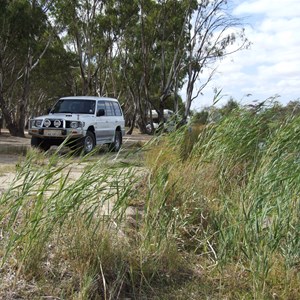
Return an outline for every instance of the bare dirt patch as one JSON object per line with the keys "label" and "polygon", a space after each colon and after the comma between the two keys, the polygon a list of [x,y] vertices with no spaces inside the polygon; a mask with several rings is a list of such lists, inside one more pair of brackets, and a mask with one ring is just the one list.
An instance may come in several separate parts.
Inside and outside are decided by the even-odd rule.
{"label": "bare dirt patch", "polygon": [[[0,195],[7,189],[9,185],[13,180],[15,176],[16,171],[16,167],[21,164],[25,159],[26,152],[30,149],[30,136],[26,135],[25,138],[16,137],[12,137],[7,131],[2,131],[0,135]],[[120,153],[128,152],[131,148],[140,147],[151,139],[151,136],[142,134],[135,132],[131,135],[126,135],[123,139],[123,145],[122,149]],[[70,165],[71,171],[70,178],[75,180],[80,177],[86,164],[79,163],[80,159],[78,157],[74,157],[74,164]],[[99,153],[94,155],[91,159],[97,160],[99,155],[99,159],[103,159],[106,154],[108,159],[104,158],[109,164],[111,161],[122,160],[122,154],[108,154],[104,151],[100,151]]]}
{"label": "bare dirt patch", "polygon": [[25,159],[25,157],[21,155],[11,154],[0,154],[0,196],[2,192],[6,190],[9,185],[13,180],[15,176],[16,166],[20,162]]}

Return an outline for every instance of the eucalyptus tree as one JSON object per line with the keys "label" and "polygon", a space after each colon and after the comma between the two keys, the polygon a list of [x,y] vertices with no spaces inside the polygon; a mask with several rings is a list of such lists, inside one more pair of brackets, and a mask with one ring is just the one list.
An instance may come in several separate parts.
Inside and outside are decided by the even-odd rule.
{"label": "eucalyptus tree", "polygon": [[[200,0],[194,14],[189,14],[189,36],[187,46],[187,80],[185,114],[184,122],[189,114],[192,101],[199,96],[202,90],[206,87],[208,82],[213,78],[215,71],[215,62],[245,47],[249,44],[248,40],[245,38],[244,31],[239,20],[230,15],[227,0]],[[205,69],[210,71],[207,78],[200,78]],[[199,81],[199,86],[196,87],[196,81]]]}
{"label": "eucalyptus tree", "polygon": [[[200,87],[196,90],[195,85],[198,80],[202,80],[201,75],[205,69],[209,69],[215,61],[246,46],[247,42],[240,27],[240,22],[228,13],[226,0],[161,0],[157,1],[151,0],[132,0],[132,6],[136,8],[137,3],[139,12],[133,12],[132,17],[136,24],[123,29],[123,34],[118,36],[117,41],[120,59],[126,58],[121,65],[126,69],[119,69],[124,75],[125,82],[129,85],[128,90],[133,99],[130,106],[133,111],[133,119],[136,118],[141,131],[145,131],[145,125],[147,121],[147,110],[156,109],[162,122],[163,120],[163,110],[169,97],[174,94],[175,104],[175,110],[177,109],[176,98],[178,91],[183,85],[183,79],[187,80],[186,106],[184,120],[188,116],[192,102],[211,79],[214,74],[213,70],[206,81],[202,82]],[[115,5],[120,1],[109,1]],[[115,15],[119,14],[118,10]]]}
{"label": "eucalyptus tree", "polygon": [[98,17],[103,13],[104,7],[104,1],[96,0],[91,1],[89,0],[53,0],[52,3],[50,12],[54,22],[60,25],[61,29],[60,35],[64,42],[67,51],[76,55],[78,64],[78,72],[81,84],[75,92],[77,94],[93,94],[95,89],[94,82],[100,67],[95,63],[97,54],[95,47],[99,38],[104,45],[104,39],[99,30],[99,21]]}
{"label": "eucalyptus tree", "polygon": [[51,26],[49,26],[46,13],[47,5],[44,1],[33,0],[29,1],[21,0],[1,0],[0,3],[0,105],[7,127],[12,135],[19,136],[24,136],[24,129],[26,120],[30,89],[31,77],[32,71],[37,67],[49,46],[52,40]]}
{"label": "eucalyptus tree", "polygon": [[148,110],[156,109],[163,120],[163,109],[168,98],[176,93],[185,75],[183,65],[184,60],[187,29],[187,17],[191,4],[186,0],[168,0],[164,1],[144,0],[65,0],[57,1],[53,0],[52,15],[56,22],[64,28],[63,38],[68,51],[73,53],[77,56],[81,81],[81,88],[76,93],[81,94],[96,94],[120,97],[127,116],[131,120],[132,128],[136,122],[142,132],[146,132]]}
{"label": "eucalyptus tree", "polygon": [[[126,123],[130,128],[127,133],[131,134],[136,123],[141,124],[144,119],[146,114],[145,109],[145,102],[143,94],[143,66],[141,44],[140,26],[138,25],[140,21],[138,1],[126,0],[128,1],[122,1],[122,5],[116,5],[120,13],[118,19],[114,18],[114,24],[123,23],[124,26],[119,27],[119,37],[117,41],[115,47],[116,56],[114,60],[114,73],[117,78],[116,82],[117,82],[120,100],[123,105],[123,109],[125,113],[125,119]],[[121,6],[123,10],[119,10]]]}
{"label": "eucalyptus tree", "polygon": [[178,90],[183,86],[183,80],[186,75],[186,71],[185,67],[186,61],[186,47],[189,29],[190,24],[188,22],[197,7],[197,1],[193,1],[179,0],[175,1],[167,0],[163,0],[158,2],[160,3],[160,11],[158,19],[158,26],[157,32],[159,43],[159,51],[158,56],[160,60],[160,79],[159,102],[158,115],[163,121],[163,110],[166,105],[166,100],[172,95],[174,95],[174,108],[177,114],[178,112]]}
{"label": "eucalyptus tree", "polygon": [[[176,95],[178,89],[182,84],[185,75],[183,67],[184,63],[186,36],[187,32],[186,15],[190,6],[189,1],[177,0],[156,1],[150,0],[138,0],[138,18],[134,32],[135,38],[130,37],[129,41],[126,45],[126,49],[133,49],[126,52],[129,61],[128,66],[135,70],[136,77],[135,82],[135,89],[130,88],[130,93],[135,95],[133,104],[134,110],[134,118],[137,117],[137,122],[139,127],[142,132],[146,132],[146,125],[149,112],[153,109],[157,111],[162,122],[163,119],[163,109],[165,108],[167,99],[172,95]],[[133,46],[131,40],[135,41]],[[126,38],[128,42],[128,36]]]}
{"label": "eucalyptus tree", "polygon": [[116,0],[54,0],[51,11],[53,19],[62,26],[63,30],[61,34],[66,48],[70,53],[74,53],[77,57],[79,67],[78,70],[80,76],[81,88],[76,92],[79,94],[87,94],[110,95],[117,96],[120,92],[118,86],[119,86],[118,77],[115,71],[119,71],[118,66],[115,64],[119,51],[120,42],[127,26],[134,26],[132,21],[137,14],[134,3],[136,1]]}
{"label": "eucalyptus tree", "polygon": [[26,111],[30,112],[30,116],[37,116],[45,113],[57,100],[59,98],[63,96],[75,94],[78,89],[76,85],[78,80],[77,79],[78,75],[76,71],[78,69],[78,65],[76,57],[73,53],[68,52],[64,49],[64,45],[60,39],[57,36],[53,41],[38,65],[32,73],[31,78],[30,97]]}
{"label": "eucalyptus tree", "polygon": [[[173,60],[172,54],[177,51],[178,47],[174,44],[174,40],[177,41],[181,32],[182,24],[177,24],[176,20],[183,20],[177,15],[181,15],[180,11],[182,8],[179,1],[169,1],[166,8],[166,3],[159,2],[151,0],[139,0],[130,2],[131,10],[127,10],[126,15],[131,17],[129,21],[116,42],[118,51],[116,62],[120,65],[116,73],[121,73],[120,81],[122,84],[120,92],[126,96],[125,110],[127,118],[131,127],[127,133],[131,133],[136,122],[141,132],[146,132],[146,126],[148,121],[148,112],[154,109],[160,112],[171,93],[163,97],[162,104],[160,102],[162,91],[166,94],[164,86],[166,83],[166,72],[170,71]],[[174,85],[174,80],[169,85]],[[184,48],[180,45],[181,50]]]}
{"label": "eucalyptus tree", "polygon": [[[190,107],[193,100],[201,91],[206,82],[195,93],[195,84],[205,68],[209,67],[215,60],[223,57],[230,52],[229,48],[237,39],[237,31],[238,21],[226,13],[226,0],[220,0],[75,0],[51,0],[51,11],[53,20],[63,28],[61,34],[66,49],[77,57],[78,66],[77,73],[81,83],[73,93],[80,94],[93,94],[120,97],[128,119],[133,127],[137,123],[141,131],[145,133],[148,114],[153,109],[157,110],[159,117],[163,121],[163,111],[169,98],[174,99],[174,108],[178,110],[177,97],[178,91],[183,85],[184,79],[187,79],[187,94],[185,112],[185,118],[189,113]],[[212,72],[208,80],[213,76]]]}

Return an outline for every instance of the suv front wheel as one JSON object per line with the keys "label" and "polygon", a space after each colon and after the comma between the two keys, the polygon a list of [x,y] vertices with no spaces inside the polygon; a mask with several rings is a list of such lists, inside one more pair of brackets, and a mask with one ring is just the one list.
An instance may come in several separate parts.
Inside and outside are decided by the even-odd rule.
{"label": "suv front wheel", "polygon": [[40,149],[44,151],[48,151],[50,149],[51,145],[47,140],[44,140],[40,138],[33,136],[31,138],[31,146],[34,148]]}
{"label": "suv front wheel", "polygon": [[86,154],[90,153],[94,148],[95,146],[95,138],[94,134],[90,131],[88,131],[87,130],[86,135],[83,139],[83,145],[82,143],[83,148],[83,152]]}

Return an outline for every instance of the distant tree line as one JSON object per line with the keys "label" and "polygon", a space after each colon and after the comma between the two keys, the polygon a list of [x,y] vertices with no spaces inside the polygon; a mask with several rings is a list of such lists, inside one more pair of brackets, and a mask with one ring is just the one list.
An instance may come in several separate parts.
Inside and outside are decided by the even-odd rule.
{"label": "distant tree line", "polygon": [[261,120],[267,122],[269,127],[276,127],[282,122],[289,118],[300,116],[300,100],[294,100],[290,101],[285,105],[276,100],[277,97],[271,97],[266,100],[250,104],[243,105],[238,103],[237,101],[231,98],[223,105],[219,107],[212,106],[206,107],[199,111],[191,111],[192,121],[194,124],[205,125],[218,122],[224,118],[232,114],[236,114],[237,117],[239,117],[240,113],[244,111],[251,111],[254,115],[259,114],[262,116]]}
{"label": "distant tree line", "polygon": [[[7,127],[12,135],[24,137],[24,128],[29,117],[43,113],[62,95],[94,95],[118,97],[121,102],[129,129],[128,134],[137,125],[141,132],[146,132],[148,112],[155,108],[159,117],[163,121],[163,109],[168,108],[177,112],[182,109],[183,122],[189,117],[192,102],[201,92],[214,73],[212,66],[215,61],[246,46],[248,42],[238,20],[230,15],[226,0],[84,0],[0,0],[0,108]],[[186,99],[181,99],[178,92],[182,88],[186,82]],[[205,69],[210,71],[208,78],[202,78],[202,74]]]}

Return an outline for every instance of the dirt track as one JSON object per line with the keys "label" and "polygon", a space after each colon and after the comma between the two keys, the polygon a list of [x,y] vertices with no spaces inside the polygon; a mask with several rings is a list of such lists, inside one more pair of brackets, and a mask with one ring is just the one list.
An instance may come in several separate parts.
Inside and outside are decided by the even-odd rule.
{"label": "dirt track", "polygon": [[[25,154],[28,148],[30,148],[30,135],[25,133],[26,138],[16,137],[12,137],[6,129],[2,130],[0,136],[0,165],[5,162],[9,163],[9,162],[13,163],[18,161],[19,154]],[[123,148],[127,148],[135,144],[144,143],[150,140],[151,136],[138,133],[136,130],[132,135],[125,135],[123,138]]]}
{"label": "dirt track", "polygon": [[[25,138],[15,137],[10,136],[7,131],[1,132],[0,139],[0,195],[8,186],[12,182],[15,175],[15,170],[17,164],[22,162],[25,158],[26,151],[30,148],[30,136],[27,135]],[[139,145],[144,143],[150,140],[151,136],[147,135],[143,135],[138,133],[134,133],[133,135],[126,135],[123,139],[123,149],[125,150],[135,145]],[[74,176],[80,176],[82,169],[77,163],[74,157],[74,167],[72,170]],[[105,154],[101,151],[99,154],[95,154],[100,156]],[[111,154],[115,156],[117,154]]]}

